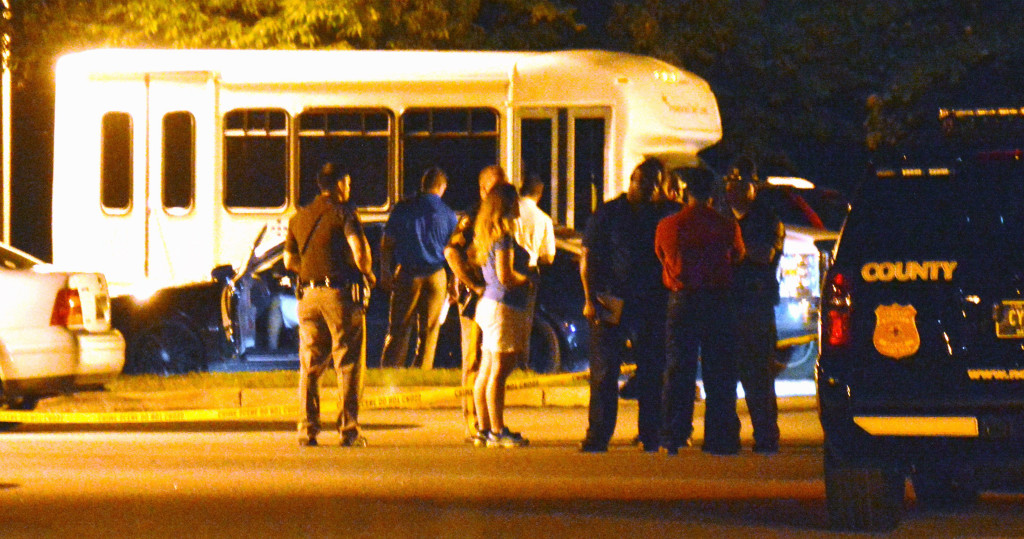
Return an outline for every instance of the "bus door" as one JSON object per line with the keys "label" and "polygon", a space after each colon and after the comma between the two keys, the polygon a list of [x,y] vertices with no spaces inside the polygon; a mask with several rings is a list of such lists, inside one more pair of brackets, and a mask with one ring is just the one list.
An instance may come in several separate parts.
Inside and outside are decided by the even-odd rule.
{"label": "bus door", "polygon": [[515,164],[520,182],[534,175],[545,182],[546,188],[539,207],[551,216],[556,226],[583,231],[589,217],[603,201],[608,174],[609,136],[611,109],[607,107],[554,107],[550,108],[525,108],[517,110],[515,150],[517,157]]}
{"label": "bus door", "polygon": [[144,247],[146,276],[152,280],[177,283],[207,279],[213,266],[218,234],[214,233],[216,211],[219,207],[214,176],[216,141],[216,87],[213,74],[208,72],[147,73],[146,171],[143,179],[146,199]]}

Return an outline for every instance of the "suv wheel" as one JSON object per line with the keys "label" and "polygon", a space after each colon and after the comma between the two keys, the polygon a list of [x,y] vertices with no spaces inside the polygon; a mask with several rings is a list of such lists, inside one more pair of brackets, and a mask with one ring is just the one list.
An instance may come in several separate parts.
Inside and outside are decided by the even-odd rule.
{"label": "suv wheel", "polygon": [[947,511],[968,508],[978,500],[979,492],[979,486],[974,476],[973,470],[964,467],[948,466],[922,465],[915,468],[911,476],[915,496],[919,505],[926,510]]}
{"label": "suv wheel", "polygon": [[857,531],[890,531],[897,526],[902,516],[905,485],[904,477],[893,467],[888,467],[845,463],[829,451],[826,443],[826,449],[824,462],[825,484],[829,525],[834,529]]}

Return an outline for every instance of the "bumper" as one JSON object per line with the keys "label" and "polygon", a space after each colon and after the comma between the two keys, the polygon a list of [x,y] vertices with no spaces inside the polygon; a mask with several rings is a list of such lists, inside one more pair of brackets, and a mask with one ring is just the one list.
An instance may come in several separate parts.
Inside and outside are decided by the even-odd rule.
{"label": "bumper", "polygon": [[76,332],[59,327],[11,329],[0,331],[0,373],[3,377],[4,387],[8,390],[22,388],[26,391],[41,391],[50,386],[63,390],[80,386],[98,385],[111,380],[119,375],[124,365],[125,353],[125,341],[117,329],[99,333]]}
{"label": "bumper", "polygon": [[852,409],[845,388],[821,384],[818,389],[820,417],[826,444],[832,454],[849,463],[895,463],[904,466],[946,457],[965,463],[1020,462],[1024,457],[1024,401],[1011,408],[989,409],[974,409],[967,407],[939,414],[908,410],[863,411]]}

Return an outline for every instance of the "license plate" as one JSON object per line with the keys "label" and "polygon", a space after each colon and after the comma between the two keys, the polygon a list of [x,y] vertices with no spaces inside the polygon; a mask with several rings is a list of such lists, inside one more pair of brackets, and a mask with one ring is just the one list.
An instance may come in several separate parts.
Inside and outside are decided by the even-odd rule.
{"label": "license plate", "polygon": [[996,305],[994,315],[996,332],[997,338],[1012,339],[1024,338],[1024,300],[1003,300],[1000,304]]}

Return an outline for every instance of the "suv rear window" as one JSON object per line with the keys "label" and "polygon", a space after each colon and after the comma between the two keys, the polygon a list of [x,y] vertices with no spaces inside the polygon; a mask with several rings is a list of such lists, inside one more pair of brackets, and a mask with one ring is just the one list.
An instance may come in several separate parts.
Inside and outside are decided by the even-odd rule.
{"label": "suv rear window", "polygon": [[1024,252],[1019,246],[1024,245],[1024,166],[1016,162],[976,162],[958,167],[950,176],[896,177],[868,179],[850,214],[843,235],[859,238],[842,247],[842,254],[857,260],[895,258],[903,259],[976,258],[1009,251]]}

